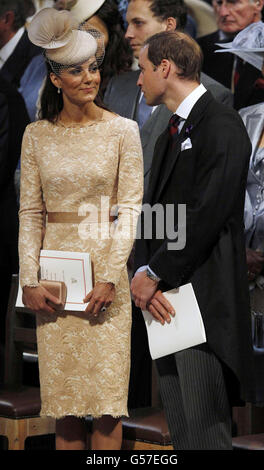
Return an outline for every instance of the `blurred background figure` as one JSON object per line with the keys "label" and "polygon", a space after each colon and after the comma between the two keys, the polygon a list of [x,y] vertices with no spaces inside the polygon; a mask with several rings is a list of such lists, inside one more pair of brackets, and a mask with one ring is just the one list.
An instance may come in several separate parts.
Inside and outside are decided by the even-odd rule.
{"label": "blurred background figure", "polygon": [[23,0],[24,7],[24,11],[26,20],[26,27],[28,22],[29,22],[36,12],[36,9],[33,0]]}
{"label": "blurred background figure", "polygon": [[26,126],[29,122],[28,116],[23,99],[14,86],[9,83],[0,75],[0,215],[1,219],[0,230],[0,295],[1,299],[0,308],[0,381],[2,381],[4,368],[3,366],[4,356],[5,332],[5,321],[12,274],[18,272],[18,210],[17,199],[14,182],[14,175],[20,156],[22,137]]}
{"label": "blurred background figure", "polygon": [[[207,3],[203,0],[184,0],[188,10],[186,25],[184,31],[189,34],[194,38],[210,33],[216,30],[217,28],[213,7]],[[117,0],[119,10],[124,20],[125,28],[127,28],[126,15],[129,0]]]}
{"label": "blurred background figure", "polygon": [[237,57],[230,54],[215,54],[215,50],[219,47],[215,43],[222,43],[231,41],[236,35],[239,32],[251,24],[261,20],[261,13],[264,4],[264,0],[213,0],[213,5],[215,13],[218,29],[214,32],[197,39],[199,44],[202,49],[204,56],[203,71],[210,76],[232,90],[234,94],[234,107],[237,109],[253,104],[264,101],[264,87],[260,72],[249,64]]}
{"label": "blurred background figure", "polygon": [[[257,387],[256,388],[256,403],[264,405],[264,288],[264,103],[259,103],[240,110],[240,114],[248,132],[252,145],[252,150],[249,167],[247,182],[244,219],[245,223],[246,251],[253,326],[253,343],[255,351],[255,362]],[[220,53],[216,53],[217,57],[224,56],[234,55],[244,60],[263,75],[264,71],[263,63],[264,57],[264,26],[263,22],[256,22],[247,27],[238,34],[233,41],[223,45]],[[229,52],[232,54],[227,54],[222,52]]]}
{"label": "blurred background figure", "polygon": [[43,8],[52,7],[54,2],[53,0],[32,0],[36,11],[37,12]]}
{"label": "blurred background figure", "polygon": [[[190,34],[194,38],[198,38],[216,31],[217,25],[212,5],[210,5],[203,0],[184,0],[188,10],[187,23],[185,28],[185,32]],[[195,35],[191,28],[193,23],[195,26]]]}
{"label": "blurred background figure", "polygon": [[29,41],[26,29],[26,12],[32,13],[32,4],[29,5],[30,2],[26,2],[25,6],[23,0],[0,0],[0,73],[4,78],[17,87],[19,87],[21,78],[27,66],[33,57],[40,53],[40,49]]}

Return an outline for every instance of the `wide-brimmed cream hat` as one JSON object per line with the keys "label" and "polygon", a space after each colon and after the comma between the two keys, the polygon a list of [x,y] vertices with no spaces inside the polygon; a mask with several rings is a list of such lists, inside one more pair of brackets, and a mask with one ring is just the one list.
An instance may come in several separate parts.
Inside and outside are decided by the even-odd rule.
{"label": "wide-brimmed cream hat", "polygon": [[216,44],[224,49],[217,50],[214,52],[230,52],[236,55],[252,65],[257,69],[262,70],[263,66],[264,54],[264,23],[260,21],[251,24],[238,33],[232,42],[226,43],[218,43]]}
{"label": "wide-brimmed cream hat", "polygon": [[64,10],[59,11],[53,8],[44,8],[33,18],[28,28],[28,35],[31,42],[38,46],[42,47],[45,51],[45,55],[47,59],[56,63],[67,66],[78,64],[86,61],[91,57],[96,56],[97,62],[101,62],[104,56],[103,43],[101,39],[102,34],[95,30],[89,30],[89,32],[82,30],[78,30],[78,22],[71,12]]}
{"label": "wide-brimmed cream hat", "polygon": [[105,1],[106,0],[77,0],[77,1],[71,9],[71,13],[75,16],[79,23],[82,23],[94,15],[102,5]]}
{"label": "wide-brimmed cream hat", "polygon": [[218,29],[216,21],[215,14],[212,6],[207,3],[203,0],[185,0],[184,2],[188,8],[188,12],[194,19],[196,23],[197,29],[197,37],[199,37],[212,33]]}

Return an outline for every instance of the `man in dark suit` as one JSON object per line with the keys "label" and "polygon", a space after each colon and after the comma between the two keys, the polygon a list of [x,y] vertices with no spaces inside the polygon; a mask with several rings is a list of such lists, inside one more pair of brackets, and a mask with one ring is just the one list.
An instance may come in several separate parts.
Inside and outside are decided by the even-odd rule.
{"label": "man in dark suit", "polygon": [[23,2],[22,0],[0,0],[0,74],[11,83],[18,88],[20,84],[20,80],[27,66],[33,57],[41,52],[40,48],[36,46],[29,41],[27,32],[25,26],[26,21]]}
{"label": "man in dark suit", "polygon": [[[152,111],[152,107],[145,107],[137,82],[139,75],[139,70],[135,70],[115,77],[110,82],[108,86],[104,97],[104,101],[109,108],[122,116],[136,120],[140,126],[141,140],[143,149],[144,163],[144,189],[146,190],[148,183],[155,143],[158,137],[165,128],[172,113],[162,104]],[[127,16],[128,28],[126,34],[134,53],[134,57],[137,59],[141,47],[145,40],[151,35],[164,30],[173,30],[178,29],[183,30],[186,24],[187,10],[182,0],[169,0],[165,2],[162,0],[130,0],[128,5]],[[216,99],[226,104],[232,106],[233,102],[232,92],[203,73],[201,79],[205,87],[212,92]]]}
{"label": "man in dark suit", "polygon": [[0,310],[0,319],[1,317],[0,332],[1,364],[0,369],[3,374],[3,351],[5,340],[5,318],[12,274],[18,272],[18,207],[14,181],[14,174],[20,157],[21,143],[24,130],[29,121],[29,119],[23,99],[16,89],[0,76],[0,216],[1,220],[0,229],[0,293],[1,297]]}
{"label": "man in dark suit", "polygon": [[[232,449],[230,406],[242,397],[248,399],[255,383],[251,377],[252,355],[250,316],[243,221],[245,189],[251,146],[246,130],[237,112],[217,102],[199,81],[201,62],[201,51],[196,42],[183,33],[164,32],[149,38],[140,53],[139,62],[141,72],[138,83],[144,93],[147,103],[154,105],[164,103],[175,115],[174,120],[156,142],[148,192],[144,202],[163,210],[165,215],[164,227],[173,222],[171,233],[176,235],[156,236],[155,230],[161,229],[152,225],[152,238],[144,239],[144,226],[149,230],[150,223],[154,222],[154,211],[150,219],[142,220],[143,234],[137,241],[135,259],[136,273],[130,285],[135,303],[143,310],[147,309],[159,322],[170,321],[171,310],[161,292],[191,282],[203,317],[207,339],[207,343],[160,358],[156,361],[159,377],[161,395],[168,421],[171,436],[175,449]],[[178,227],[186,226],[186,242],[176,248]],[[178,204],[184,204],[186,208],[186,220],[178,220]],[[166,211],[172,204],[174,208],[174,222],[172,217],[166,219]]]}
{"label": "man in dark suit", "polygon": [[[147,189],[155,144],[158,137],[164,130],[172,113],[165,105],[161,104],[154,109],[145,103],[137,83],[140,71],[134,70],[127,73],[116,76],[109,83],[103,101],[115,112],[125,117],[133,119],[139,122],[144,164],[144,192]],[[166,30],[184,29],[186,24],[187,10],[183,0],[137,0],[130,0],[128,4],[127,15],[128,26],[126,36],[129,41],[136,59],[143,43],[150,35]],[[148,349],[147,339],[141,312],[132,304],[132,324],[131,371],[129,401],[131,407],[151,405],[151,360]],[[210,90],[217,99],[232,106],[233,101],[232,92],[202,73],[202,81],[206,88]],[[133,255],[129,259],[129,268],[132,269]]]}
{"label": "man in dark suit", "polygon": [[214,51],[220,47],[216,43],[228,42],[232,41],[237,33],[251,24],[261,20],[261,13],[264,4],[264,0],[213,0],[213,6],[214,6],[218,30],[208,35],[198,38],[197,40],[203,52],[204,57],[203,66],[203,71],[210,76],[234,92],[234,106],[236,110],[260,102],[264,101],[264,84],[262,78],[261,73],[252,66],[241,59],[235,59],[232,54],[225,54],[220,57]]}

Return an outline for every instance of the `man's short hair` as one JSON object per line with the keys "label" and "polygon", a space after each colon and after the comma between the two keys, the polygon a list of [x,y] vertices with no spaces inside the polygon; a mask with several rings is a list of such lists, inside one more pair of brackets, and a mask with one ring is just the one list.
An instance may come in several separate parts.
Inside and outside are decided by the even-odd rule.
{"label": "man's short hair", "polygon": [[176,31],[166,31],[156,34],[147,39],[144,44],[148,46],[148,59],[156,66],[160,65],[163,59],[172,60],[180,71],[178,75],[180,78],[188,80],[192,80],[200,82],[200,78],[203,56],[201,49],[197,42],[188,35],[184,33]]}
{"label": "man's short hair", "polygon": [[24,26],[26,20],[25,13],[24,4],[22,0],[0,0],[0,17],[8,11],[13,11],[14,15],[13,30],[16,31],[21,27]]}
{"label": "man's short hair", "polygon": [[[155,17],[163,21],[170,17],[177,19],[177,30],[182,30],[185,28],[187,20],[187,8],[183,0],[143,0],[149,3],[150,9]],[[129,0],[129,3],[133,1],[134,0]]]}

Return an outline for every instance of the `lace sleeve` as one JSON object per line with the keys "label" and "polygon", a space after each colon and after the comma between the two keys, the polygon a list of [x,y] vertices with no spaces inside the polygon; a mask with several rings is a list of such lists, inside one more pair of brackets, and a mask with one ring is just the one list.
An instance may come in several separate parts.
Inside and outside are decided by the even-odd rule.
{"label": "lace sleeve", "polygon": [[22,144],[21,165],[20,202],[19,219],[20,219],[19,238],[20,281],[22,287],[26,285],[31,287],[38,286],[39,256],[42,242],[43,224],[43,215],[44,207],[40,175],[39,169],[36,158],[36,152],[35,148],[37,143],[37,137],[33,138],[31,124],[25,130]]}
{"label": "lace sleeve", "polygon": [[140,213],[143,194],[143,165],[142,150],[138,127],[136,123],[132,121],[127,121],[128,125],[123,136],[120,147],[120,151],[118,181],[117,197],[118,213],[118,221],[114,232],[112,236],[113,238],[106,266],[105,275],[100,277],[99,281],[106,282],[118,283],[122,271],[126,266],[127,261],[131,251],[136,234],[136,229],[138,217]]}

